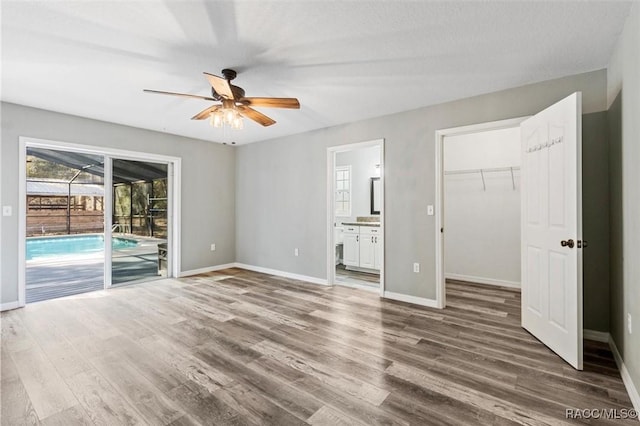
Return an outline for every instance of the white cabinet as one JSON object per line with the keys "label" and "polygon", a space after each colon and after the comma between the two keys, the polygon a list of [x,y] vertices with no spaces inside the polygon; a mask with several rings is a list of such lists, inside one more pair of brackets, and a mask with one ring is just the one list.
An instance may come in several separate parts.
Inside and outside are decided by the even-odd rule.
{"label": "white cabinet", "polygon": [[360,243],[359,226],[345,226],[344,229],[343,262],[345,266],[354,266],[359,267],[360,263]]}
{"label": "white cabinet", "polygon": [[383,240],[379,227],[360,227],[360,267],[365,268],[380,270],[381,268]]}
{"label": "white cabinet", "polygon": [[374,261],[374,269],[379,270],[381,269],[382,265],[382,261],[383,247],[384,247],[382,239],[382,235],[378,235],[380,236],[376,236],[375,240]]}
{"label": "white cabinet", "polygon": [[381,270],[382,249],[383,245],[382,236],[378,227],[366,226],[345,226],[344,231],[344,246],[343,263],[347,266],[372,270]]}
{"label": "white cabinet", "polygon": [[360,248],[360,262],[359,267],[365,268],[374,269],[375,263],[375,236],[361,233]]}

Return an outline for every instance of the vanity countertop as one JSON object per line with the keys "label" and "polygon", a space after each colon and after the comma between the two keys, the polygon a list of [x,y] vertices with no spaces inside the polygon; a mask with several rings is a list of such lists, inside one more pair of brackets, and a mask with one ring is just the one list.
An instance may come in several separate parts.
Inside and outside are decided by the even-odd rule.
{"label": "vanity countertop", "polygon": [[362,221],[364,222],[343,222],[342,225],[351,226],[361,226],[376,227],[380,227],[380,222],[366,222]]}

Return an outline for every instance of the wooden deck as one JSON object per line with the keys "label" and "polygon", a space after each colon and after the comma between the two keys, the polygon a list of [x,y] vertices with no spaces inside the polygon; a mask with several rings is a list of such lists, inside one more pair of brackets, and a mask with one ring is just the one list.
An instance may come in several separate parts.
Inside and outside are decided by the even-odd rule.
{"label": "wooden deck", "polygon": [[[3,425],[28,424],[279,425],[410,425],[568,425],[582,422],[565,418],[566,408],[631,408],[631,404],[607,346],[595,342],[586,344],[585,371],[575,371],[519,326],[519,292],[511,289],[456,283],[447,285],[449,308],[440,311],[382,299],[370,292],[337,286],[332,288],[235,269],[177,280],[167,279],[44,302],[1,314],[2,330],[1,418]],[[581,421],[586,424],[638,425],[637,421]]]}

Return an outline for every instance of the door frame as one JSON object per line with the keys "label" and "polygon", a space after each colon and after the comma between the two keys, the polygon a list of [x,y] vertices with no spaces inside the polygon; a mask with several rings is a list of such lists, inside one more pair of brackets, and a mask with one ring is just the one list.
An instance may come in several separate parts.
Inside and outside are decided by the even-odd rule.
{"label": "door frame", "polygon": [[481,123],[457,127],[437,130],[435,133],[435,187],[435,233],[436,289],[436,307],[442,309],[446,307],[445,277],[444,256],[444,232],[441,230],[445,227],[444,220],[444,139],[446,137],[519,127],[522,122],[531,116],[520,117],[490,122]]}
{"label": "door frame", "polygon": [[385,193],[384,150],[385,138],[371,140],[349,144],[333,146],[327,148],[327,249],[327,284],[331,286],[336,285],[335,278],[335,248],[334,233],[335,211],[334,205],[335,185],[334,171],[335,167],[335,158],[337,153],[378,146],[380,147],[380,183],[381,181],[380,201],[382,208],[380,215],[380,228],[383,239],[383,245],[381,251],[381,259],[380,280],[379,295],[383,297],[385,288],[384,281],[386,236],[384,231],[385,211],[384,205]]}
{"label": "door frame", "polygon": [[104,197],[103,201],[104,215],[105,254],[104,261],[104,289],[111,288],[111,244],[112,200],[113,192],[112,183],[112,159],[117,159],[154,162],[168,165],[167,175],[168,196],[171,200],[171,207],[168,212],[168,239],[170,246],[168,257],[169,272],[166,278],[179,276],[181,264],[181,251],[180,236],[181,220],[180,215],[181,207],[181,158],[177,157],[111,148],[19,136],[19,176],[18,189],[19,193],[18,214],[18,307],[24,307],[26,302],[26,167],[27,147],[59,150],[64,151],[100,155],[104,157]]}

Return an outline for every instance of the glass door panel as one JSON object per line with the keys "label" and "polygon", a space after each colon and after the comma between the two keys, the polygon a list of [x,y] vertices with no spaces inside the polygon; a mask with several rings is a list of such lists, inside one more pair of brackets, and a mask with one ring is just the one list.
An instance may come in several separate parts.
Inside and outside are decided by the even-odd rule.
{"label": "glass door panel", "polygon": [[25,259],[26,303],[30,303],[65,296],[104,289],[104,156],[43,148],[27,147],[26,174],[26,248]]}
{"label": "glass door panel", "polygon": [[134,281],[154,279],[168,276],[168,219],[167,210],[169,206],[168,191],[168,166],[164,164],[129,160],[112,159],[113,211],[111,236],[112,246],[111,256],[112,260],[112,285]]}

